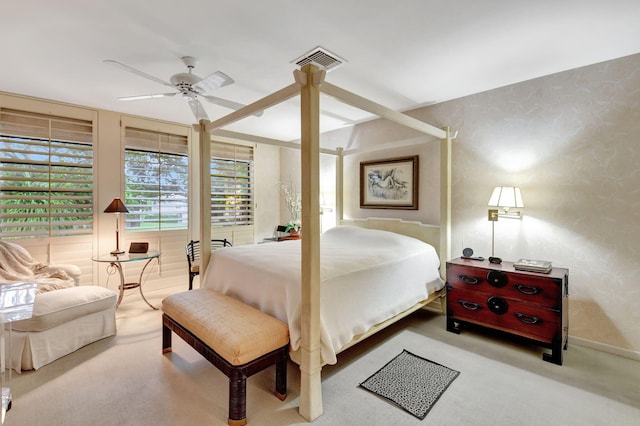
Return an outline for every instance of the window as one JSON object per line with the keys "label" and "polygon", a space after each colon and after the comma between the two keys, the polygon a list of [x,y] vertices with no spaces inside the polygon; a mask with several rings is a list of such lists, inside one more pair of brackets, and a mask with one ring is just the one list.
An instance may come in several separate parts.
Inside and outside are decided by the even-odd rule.
{"label": "window", "polygon": [[210,165],[211,177],[211,226],[239,226],[254,225],[253,176],[253,147],[249,146],[212,142],[211,149],[211,161]]}
{"label": "window", "polygon": [[188,229],[188,164],[187,137],[132,128],[125,128],[125,203],[129,211],[126,217],[125,227],[127,230],[154,231]]}
{"label": "window", "polygon": [[93,121],[53,116],[9,109],[0,109],[0,229],[3,238],[46,237],[91,234],[93,225]]}

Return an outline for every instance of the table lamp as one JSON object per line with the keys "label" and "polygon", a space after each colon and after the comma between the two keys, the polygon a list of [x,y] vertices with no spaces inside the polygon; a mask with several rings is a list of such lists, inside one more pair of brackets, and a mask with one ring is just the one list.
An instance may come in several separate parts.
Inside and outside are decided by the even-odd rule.
{"label": "table lamp", "polygon": [[116,213],[116,249],[110,252],[111,255],[117,255],[122,254],[126,251],[119,249],[119,229],[120,213],[127,213],[129,212],[127,208],[120,198],[116,197],[103,212],[108,213]]}

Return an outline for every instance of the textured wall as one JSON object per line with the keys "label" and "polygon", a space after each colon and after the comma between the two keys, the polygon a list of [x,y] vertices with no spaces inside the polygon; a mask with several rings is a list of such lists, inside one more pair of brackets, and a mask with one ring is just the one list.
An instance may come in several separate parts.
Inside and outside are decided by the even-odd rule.
{"label": "textured wall", "polygon": [[496,255],[508,260],[515,260],[521,257],[550,260],[556,265],[570,268],[570,334],[601,343],[640,352],[640,178],[640,54],[577,69],[482,93],[414,111],[412,115],[441,126],[447,125],[460,132],[453,145],[453,253],[460,253],[463,247],[471,247],[480,255],[489,256],[491,249],[491,223],[487,221],[487,202],[494,185],[515,185],[521,187],[525,204],[524,217],[522,221],[505,219],[495,223]]}
{"label": "textured wall", "polygon": [[[453,142],[452,197],[452,254],[457,257],[465,246],[473,248],[477,255],[490,257],[492,225],[487,219],[487,203],[494,185],[515,185],[521,187],[525,205],[523,220],[502,219],[495,224],[495,255],[507,260],[525,258],[549,260],[570,270],[569,335],[640,354],[640,190],[640,58],[639,54],[620,59],[560,73],[415,110],[408,113],[439,127],[448,126],[459,134]],[[345,217],[390,216],[433,223],[429,200],[423,196],[419,212],[362,210],[358,204],[358,161],[419,153],[424,166],[438,153],[417,147],[388,149],[345,160]],[[323,146],[353,149],[429,138],[385,120],[374,121],[323,135]],[[436,184],[434,176],[421,167],[421,189]]]}

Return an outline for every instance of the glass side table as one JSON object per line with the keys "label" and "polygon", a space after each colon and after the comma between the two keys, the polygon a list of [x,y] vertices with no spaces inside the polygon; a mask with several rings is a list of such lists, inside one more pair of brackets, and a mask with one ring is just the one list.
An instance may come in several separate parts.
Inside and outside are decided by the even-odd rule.
{"label": "glass side table", "polygon": [[[120,277],[119,294],[116,307],[121,303],[125,289],[126,290],[138,288],[142,298],[152,309],[157,310],[158,308],[152,305],[145,297],[142,290],[142,285],[144,273],[146,269],[153,260],[159,259],[161,252],[157,250],[150,250],[146,253],[126,253],[119,255],[106,254],[92,257],[93,262],[109,263],[110,267],[114,267],[118,272]],[[125,277],[123,268],[123,264],[129,263],[139,261],[146,261],[141,271],[137,282],[125,282]]]}
{"label": "glass side table", "polygon": [[18,282],[0,285],[0,321],[2,324],[0,334],[0,367],[2,370],[0,377],[2,393],[1,423],[4,423],[7,411],[11,408],[12,402],[11,386],[12,366],[11,362],[12,358],[11,336],[12,330],[12,322],[24,319],[32,318],[33,308],[37,286],[36,282]]}

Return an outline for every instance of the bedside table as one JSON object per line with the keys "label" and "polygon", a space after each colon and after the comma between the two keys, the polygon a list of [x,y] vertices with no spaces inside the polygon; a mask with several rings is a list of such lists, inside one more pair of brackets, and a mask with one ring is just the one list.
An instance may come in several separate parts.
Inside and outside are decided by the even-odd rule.
{"label": "bedside table", "polygon": [[567,350],[568,328],[567,308],[568,302],[568,269],[554,267],[548,274],[523,271],[514,269],[512,261],[499,264],[491,264],[487,260],[479,261],[458,258],[447,262],[446,282],[447,292],[447,330],[458,335],[465,324],[473,324],[519,336],[532,340],[544,347],[551,349],[551,354],[543,354],[543,360],[562,365],[563,360],[563,350]]}

